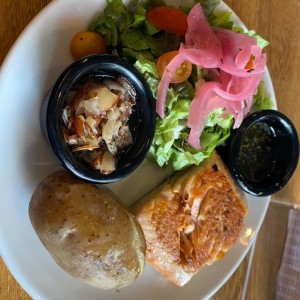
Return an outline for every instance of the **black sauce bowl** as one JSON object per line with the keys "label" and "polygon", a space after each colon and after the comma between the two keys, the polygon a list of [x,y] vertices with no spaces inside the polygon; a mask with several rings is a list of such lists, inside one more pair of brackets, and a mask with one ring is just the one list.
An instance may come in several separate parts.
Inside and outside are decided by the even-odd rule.
{"label": "black sauce bowl", "polygon": [[[268,196],[277,192],[284,187],[291,177],[296,169],[299,157],[299,141],[296,129],[290,120],[283,114],[274,110],[265,110],[255,112],[246,117],[240,127],[232,132],[232,137],[225,148],[220,150],[221,155],[228,167],[232,175],[240,187],[247,193],[257,196]],[[249,136],[254,129],[261,128],[260,135],[255,138]],[[256,149],[249,147],[254,145],[258,147]],[[248,142],[249,150],[246,146]],[[260,154],[255,156],[253,153]],[[243,162],[248,160],[248,163]]]}
{"label": "black sauce bowl", "polygon": [[[116,56],[104,54],[105,55],[93,55],[85,57],[73,63],[64,70],[57,80],[49,93],[43,100],[40,113],[40,121],[42,131],[55,155],[59,160],[63,167],[74,175],[86,181],[99,184],[110,183],[120,180],[134,171],[142,162],[146,156],[151,144],[154,135],[155,127],[155,112],[153,98],[147,83],[140,73],[128,62]],[[129,148],[118,160],[116,170],[109,174],[102,174],[74,155],[71,151],[65,140],[63,133],[63,125],[62,114],[65,104],[66,98],[72,87],[90,76],[117,78],[122,77],[132,86],[136,93],[136,104],[129,120],[129,125],[133,138],[133,143]]]}

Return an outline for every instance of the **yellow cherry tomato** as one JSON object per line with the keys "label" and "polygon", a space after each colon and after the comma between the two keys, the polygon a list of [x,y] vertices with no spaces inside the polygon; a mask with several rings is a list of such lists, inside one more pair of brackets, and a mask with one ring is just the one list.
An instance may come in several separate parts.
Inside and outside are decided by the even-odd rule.
{"label": "yellow cherry tomato", "polygon": [[106,52],[106,43],[104,38],[99,34],[95,32],[83,31],[82,32],[78,32],[72,39],[70,45],[70,49],[72,56],[76,59],[78,59],[91,54],[102,54]]}
{"label": "yellow cherry tomato", "polygon": [[[179,66],[174,74],[172,74],[171,81],[171,83],[179,83],[185,81],[191,75],[192,69],[192,65],[190,62],[186,61]],[[180,53],[177,51],[171,51],[166,53],[165,53],[159,57],[156,66],[159,77],[160,76],[161,78],[167,66],[174,57]]]}

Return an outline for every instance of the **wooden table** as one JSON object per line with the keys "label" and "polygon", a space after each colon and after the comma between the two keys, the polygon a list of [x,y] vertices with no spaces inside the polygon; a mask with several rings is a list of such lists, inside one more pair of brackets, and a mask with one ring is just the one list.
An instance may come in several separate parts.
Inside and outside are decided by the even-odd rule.
{"label": "wooden table", "polygon": [[[300,76],[300,8],[299,1],[295,0],[266,0],[262,1],[258,0],[254,0],[250,1],[246,0],[227,0],[226,2],[240,17],[248,28],[254,29],[271,43],[266,50],[268,57],[268,68],[272,78],[277,100],[279,110],[285,114],[293,121],[298,132],[300,132],[300,86],[299,82]],[[10,48],[21,32],[39,11],[51,1],[47,0],[0,0],[0,65],[10,49]],[[0,259],[0,299],[31,299],[12,277],[2,261]],[[272,201],[285,203],[292,205],[300,205],[300,169],[299,165],[293,177],[284,189],[280,192],[273,196]],[[219,299],[229,299],[233,297],[232,291],[239,282],[230,280]]]}

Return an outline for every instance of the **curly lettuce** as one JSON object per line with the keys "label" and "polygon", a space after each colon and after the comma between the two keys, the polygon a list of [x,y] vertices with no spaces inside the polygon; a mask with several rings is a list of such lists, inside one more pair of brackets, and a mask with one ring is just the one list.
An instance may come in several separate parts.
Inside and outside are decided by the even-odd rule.
{"label": "curly lettuce", "polygon": [[[179,170],[190,165],[198,165],[206,158],[210,156],[212,151],[219,145],[220,145],[229,137],[233,119],[232,116],[222,117],[223,109],[217,109],[207,118],[205,128],[201,136],[201,140],[202,150],[197,150],[189,146],[186,141],[189,131],[187,124],[190,104],[194,94],[194,88],[192,84],[187,81],[182,83],[170,86],[167,93],[166,116],[163,120],[159,117],[156,118],[156,126],[154,139],[151,146],[149,154],[153,157],[160,166],[164,166],[171,162],[175,170]],[[140,57],[134,65],[145,78],[148,83],[154,98],[156,97],[157,88],[159,83],[159,77],[157,74],[155,64],[147,59]]]}

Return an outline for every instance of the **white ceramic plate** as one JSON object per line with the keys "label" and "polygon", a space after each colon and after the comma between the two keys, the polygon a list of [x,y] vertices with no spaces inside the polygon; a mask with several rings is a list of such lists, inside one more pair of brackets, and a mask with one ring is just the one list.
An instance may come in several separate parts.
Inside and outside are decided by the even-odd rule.
{"label": "white ceramic plate", "polygon": [[[33,190],[40,181],[52,171],[60,167],[41,134],[39,122],[39,111],[41,100],[60,73],[72,60],[68,49],[70,39],[76,32],[86,28],[91,20],[105,8],[105,0],[56,0],[46,7],[31,23],[16,42],[2,66],[0,76],[0,133],[2,146],[1,151],[0,189],[1,193],[0,210],[0,254],[12,273],[25,290],[35,299],[98,299],[190,299],[202,299],[210,296],[217,291],[236,269],[246,254],[262,222],[269,203],[269,198],[248,197],[249,212],[245,220],[245,227],[240,239],[223,259],[209,267],[204,268],[184,287],[180,288],[168,282],[149,266],[141,277],[132,285],[119,291],[112,290],[104,291],[89,286],[71,277],[58,267],[39,240],[32,227],[28,215],[28,204]],[[113,189],[129,204],[135,201],[158,183],[158,182],[168,174],[156,166],[146,162],[129,179],[113,185]],[[275,101],[272,85],[268,72],[264,76],[266,87]],[[233,19],[238,25],[243,26],[240,20],[233,13]],[[218,9],[229,9],[225,4],[221,3]]]}

